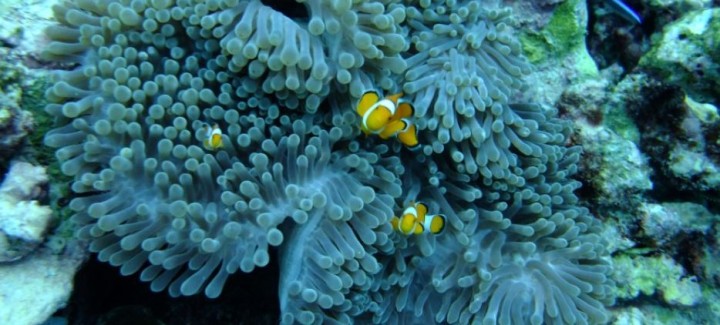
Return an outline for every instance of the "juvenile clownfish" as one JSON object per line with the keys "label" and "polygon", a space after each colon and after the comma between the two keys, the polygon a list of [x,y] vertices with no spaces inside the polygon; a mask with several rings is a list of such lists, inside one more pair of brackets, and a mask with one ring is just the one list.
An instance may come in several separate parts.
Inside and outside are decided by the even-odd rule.
{"label": "juvenile clownfish", "polygon": [[418,202],[405,209],[400,217],[394,216],[391,220],[392,228],[405,235],[418,235],[424,233],[430,233],[435,235],[441,233],[445,227],[445,216],[441,215],[427,215],[427,207],[425,204]]}
{"label": "juvenile clownfish", "polygon": [[401,93],[390,95],[383,99],[381,99],[378,93],[374,91],[367,91],[362,96],[355,111],[362,117],[361,128],[366,134],[378,134],[384,130],[384,129],[393,118],[395,116],[398,109],[398,100],[404,94]]}
{"label": "juvenile clownfish", "polygon": [[203,126],[203,146],[208,150],[217,150],[223,147],[222,138],[222,133],[217,123],[211,127],[207,124]]}
{"label": "juvenile clownfish", "polygon": [[373,91],[368,91],[363,94],[358,104],[356,111],[362,118],[361,129],[365,134],[377,134],[383,139],[387,139],[394,135],[398,137],[399,141],[405,145],[412,148],[418,145],[416,126],[410,120],[414,113],[414,107],[408,102],[399,100],[403,93],[390,95],[381,100],[377,92]]}
{"label": "juvenile clownfish", "polygon": [[385,140],[394,135],[396,135],[398,139],[402,144],[411,149],[416,148],[419,144],[417,136],[416,126],[407,118],[402,118],[396,121],[391,121],[385,129],[379,134],[380,138]]}

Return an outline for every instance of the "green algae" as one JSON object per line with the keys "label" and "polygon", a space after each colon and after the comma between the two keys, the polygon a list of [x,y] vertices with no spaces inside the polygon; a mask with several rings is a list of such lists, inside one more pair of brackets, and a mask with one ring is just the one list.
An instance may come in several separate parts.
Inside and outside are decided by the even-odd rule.
{"label": "green algae", "polygon": [[632,118],[628,113],[626,109],[607,109],[604,115],[603,124],[621,137],[636,144],[636,145],[640,143],[640,131]]}
{"label": "green algae", "polygon": [[585,27],[580,24],[576,10],[577,4],[579,0],[573,0],[564,2],[557,7],[553,13],[552,17],[546,26],[539,33],[526,32],[521,35],[520,38],[524,53],[532,63],[537,63],[545,60],[551,56],[564,56],[570,53],[570,51],[580,46],[584,46]]}
{"label": "green algae", "polygon": [[659,294],[664,301],[672,305],[691,306],[697,304],[702,298],[701,288],[694,277],[685,276],[685,270],[669,257],[663,255],[652,257],[619,255],[613,257],[614,271],[613,277],[616,283],[615,292],[617,298],[628,300],[633,299],[642,294],[648,296]]}
{"label": "green algae", "polygon": [[571,63],[580,74],[586,76],[596,76],[598,72],[597,66],[587,51],[585,44],[586,24],[586,18],[583,14],[584,3],[579,0],[570,0],[562,3],[555,9],[550,20],[540,32],[524,31],[519,38],[523,48],[523,53],[532,64],[541,64],[554,58],[571,58]]}
{"label": "green algae", "polygon": [[661,77],[667,82],[680,86],[695,99],[701,102],[717,102],[720,91],[720,45],[720,8],[689,12],[664,28],[661,34],[654,35],[652,47],[640,60],[640,67]]}

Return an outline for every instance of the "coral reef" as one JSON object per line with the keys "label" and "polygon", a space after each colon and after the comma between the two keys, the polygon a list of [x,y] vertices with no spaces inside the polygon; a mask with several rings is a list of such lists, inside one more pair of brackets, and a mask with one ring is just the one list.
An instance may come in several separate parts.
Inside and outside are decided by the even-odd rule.
{"label": "coral reef", "polygon": [[[590,3],[583,1],[564,1],[542,11],[538,21],[532,20],[537,11],[525,9],[513,15],[522,28],[518,28],[518,36],[523,52],[534,66],[533,72],[522,79],[527,83],[532,86],[516,94],[515,100],[544,103],[550,106],[555,106],[564,91],[575,84],[584,80],[596,78],[598,74],[597,66],[587,49],[585,38],[588,27],[588,12]],[[506,1],[522,8],[528,2]]]}
{"label": "coral reef", "polygon": [[[708,3],[684,1],[648,1],[643,9],[644,25],[603,31],[611,38],[603,40],[609,47],[621,47],[636,53],[650,44],[642,42],[643,33],[659,32],[652,37],[654,50],[644,56],[640,67],[623,76],[623,69],[634,67],[633,63],[620,58],[620,62],[600,71],[599,79],[590,79],[567,88],[558,103],[562,114],[573,118],[576,131],[571,139],[585,149],[579,175],[586,186],[580,192],[588,201],[590,210],[604,221],[605,230],[600,234],[611,244],[607,248],[613,256],[615,292],[619,301],[611,310],[613,323],[684,324],[713,323],[718,316],[717,298],[717,214],[717,141],[718,113],[714,96],[709,89],[693,88],[692,82],[698,81],[680,67],[712,54],[694,46],[700,38],[708,39],[713,19],[697,20],[702,11],[684,13],[680,8],[691,6],[697,9],[709,7]],[[611,49],[606,53],[591,45],[592,53],[604,67],[616,61],[603,62],[610,55],[624,55],[623,50]],[[598,23],[596,19],[593,33],[601,33],[599,29],[616,26]],[[661,58],[656,57],[660,48],[668,52]],[[622,34],[627,38],[623,41],[611,41]],[[648,62],[656,59],[664,62],[651,66]],[[708,80],[706,86],[716,81]]]}
{"label": "coral reef", "polygon": [[616,325],[636,325],[649,324],[645,316],[642,311],[637,308],[632,307],[628,310],[619,312],[613,324]]}
{"label": "coral reef", "polygon": [[700,194],[705,198],[712,199],[712,193],[717,193],[720,179],[717,173],[718,167],[718,129],[717,109],[713,105],[697,103],[680,88],[658,80],[649,75],[639,73],[626,76],[619,84],[617,96],[623,99],[625,108],[636,122],[641,133],[639,144],[643,152],[647,154],[650,164],[656,172],[654,183],[660,182],[675,187],[659,186],[657,190],[680,191],[687,193]]}
{"label": "coral reef", "polygon": [[531,62],[536,63],[555,57],[561,57],[566,56],[569,52],[580,51],[586,54],[585,45],[581,35],[585,35],[586,15],[586,7],[578,7],[580,1],[565,1],[554,10],[552,16],[544,29],[535,34],[523,34],[521,40],[523,45],[523,49]]}
{"label": "coral reef", "polygon": [[650,179],[650,169],[644,156],[632,142],[621,138],[616,134],[602,127],[583,126],[577,133],[577,137],[585,150],[586,157],[583,161],[582,177],[591,185],[586,190],[596,191],[597,204],[607,206],[616,206],[636,204],[642,194],[654,187]]}
{"label": "coral reef", "polygon": [[[603,306],[613,301],[611,270],[599,221],[578,204],[574,191],[581,185],[570,177],[576,173],[581,148],[567,145],[569,125],[537,105],[512,102],[531,69],[512,30],[512,12],[476,1],[303,1],[307,17],[297,18],[257,0],[65,1],[53,8],[58,24],[47,31],[50,42],[44,59],[76,65],[72,70],[55,71],[46,109],[58,126],[46,134],[45,143],[55,149],[63,173],[73,177],[72,220],[80,226],[77,236],[88,240],[98,259],[119,267],[123,275],[137,274],[155,291],[167,290],[172,297],[203,292],[209,297],[219,296],[228,277],[235,272],[250,272],[271,262],[269,253],[277,248],[280,268],[279,293],[282,323],[348,323],[354,319],[379,323],[402,321],[464,323],[600,323],[609,319]],[[408,151],[399,144],[362,136],[353,106],[364,90],[400,91],[416,107],[413,118],[421,144],[418,151]],[[411,202],[424,201],[431,211],[446,215],[448,227],[442,235],[403,236],[393,231],[389,220]],[[209,124],[221,131],[221,144],[210,149],[202,145]]]}
{"label": "coral reef", "polygon": [[720,86],[719,82],[720,78],[718,57],[720,57],[717,44],[720,39],[720,9],[716,8],[696,11],[683,17],[665,27],[660,37],[654,41],[651,50],[643,56],[640,62],[640,66],[660,75],[666,82],[683,87],[688,94],[694,98],[703,102],[717,102]]}
{"label": "coral reef", "polygon": [[646,158],[637,145],[640,136],[636,126],[624,109],[624,98],[616,95],[619,88],[610,86],[616,78],[617,68],[603,70],[599,78],[590,78],[576,83],[565,89],[557,104],[561,114],[574,121],[575,131],[571,140],[583,147],[583,158],[579,167],[579,178],[584,184],[582,191],[597,211],[604,211],[610,209],[625,209],[636,206],[644,200],[643,194],[653,189],[651,178],[651,169]]}
{"label": "coral reef", "polygon": [[699,285],[694,277],[686,277],[683,268],[675,263],[672,259],[664,256],[656,257],[631,257],[621,255],[613,258],[615,276],[613,276],[618,286],[617,298],[622,299],[628,299],[633,298],[640,294],[651,295],[658,291],[665,302],[674,305],[692,306],[700,302],[702,298],[701,290]]}
{"label": "coral reef", "polygon": [[677,173],[676,162],[669,159],[668,148],[684,147],[695,153],[693,164],[701,165],[715,160],[714,131],[718,115],[714,105],[695,102],[679,88],[660,81],[642,72],[629,74],[617,81],[614,67],[600,72],[603,79],[585,81],[567,89],[559,103],[561,112],[575,120],[576,131],[571,139],[585,149],[579,175],[584,184],[581,194],[588,198],[591,211],[602,218],[605,230],[601,235],[611,245],[606,248],[613,254],[615,289],[619,303],[612,308],[613,322],[617,324],[643,321],[647,323],[687,323],[710,322],[717,317],[717,309],[712,301],[717,294],[717,233],[715,227],[717,216],[711,212],[716,207],[715,188],[706,187],[716,175],[711,171],[693,176]]}
{"label": "coral reef", "polygon": [[689,12],[689,11],[701,9],[705,8],[709,8],[712,4],[712,0],[651,0],[647,1],[647,5],[653,7]]}
{"label": "coral reef", "polygon": [[704,236],[710,234],[712,230],[712,224],[716,216],[711,213],[702,205],[686,202],[681,203],[674,203],[654,204],[646,203],[640,206],[639,215],[643,232],[641,237],[646,237],[653,240],[655,245],[663,247],[671,247],[678,246],[679,243],[691,236]]}

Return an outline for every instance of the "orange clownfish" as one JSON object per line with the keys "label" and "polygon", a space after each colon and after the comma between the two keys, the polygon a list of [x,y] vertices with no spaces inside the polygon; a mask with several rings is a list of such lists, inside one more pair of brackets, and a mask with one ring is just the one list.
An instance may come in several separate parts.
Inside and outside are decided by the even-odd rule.
{"label": "orange clownfish", "polygon": [[398,140],[405,145],[412,148],[418,146],[416,127],[409,118],[413,116],[414,112],[414,107],[408,102],[399,100],[403,93],[394,94],[381,99],[377,92],[373,91],[367,91],[362,96],[357,106],[356,112],[362,117],[361,130],[366,134],[377,134],[383,139],[387,139],[392,136],[397,136]]}
{"label": "orange clownfish", "polygon": [[391,136],[396,135],[399,141],[404,145],[410,148],[416,148],[419,143],[418,143],[416,127],[408,118],[402,118],[396,121],[391,121],[388,125],[379,135],[381,139],[387,139]]}
{"label": "orange clownfish", "polygon": [[391,220],[391,224],[394,229],[405,235],[410,235],[414,234],[418,235],[424,233],[439,234],[444,230],[446,217],[442,215],[427,215],[427,207],[425,204],[418,202],[405,209],[400,217],[394,216]]}
{"label": "orange clownfish", "polygon": [[223,147],[222,138],[222,133],[220,129],[218,124],[216,122],[211,128],[208,124],[203,126],[203,145],[206,150],[217,150]]}

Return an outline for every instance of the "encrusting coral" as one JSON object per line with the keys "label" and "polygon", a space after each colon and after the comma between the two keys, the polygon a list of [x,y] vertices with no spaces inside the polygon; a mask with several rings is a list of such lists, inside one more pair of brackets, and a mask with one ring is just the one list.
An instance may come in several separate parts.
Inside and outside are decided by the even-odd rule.
{"label": "encrusting coral", "polygon": [[[383,1],[303,0],[308,19],[294,17],[256,0],[79,0],[63,2],[54,8],[59,24],[46,32],[52,40],[45,58],[77,64],[73,70],[57,72],[47,96],[51,102],[46,110],[56,118],[57,128],[48,133],[44,143],[56,149],[63,173],[76,177],[71,189],[78,195],[70,202],[81,238],[88,239],[92,251],[127,275],[136,273],[156,291],[168,290],[171,296],[190,295],[203,291],[209,297],[218,297],[228,276],[268,265],[272,247],[279,247],[281,319],[283,323],[348,323],[355,319],[379,322],[407,319],[455,323],[597,323],[607,319],[603,305],[612,301],[605,248],[598,235],[600,223],[578,205],[573,191],[580,185],[569,178],[575,171],[580,149],[564,146],[569,127],[535,105],[509,103],[529,68],[512,33],[510,12],[475,1]],[[421,151],[410,151],[395,142],[361,136],[354,105],[366,90],[404,91],[417,108],[412,119],[417,124]],[[390,220],[412,202],[421,202],[447,219],[444,233],[404,236],[393,230]]]}

